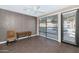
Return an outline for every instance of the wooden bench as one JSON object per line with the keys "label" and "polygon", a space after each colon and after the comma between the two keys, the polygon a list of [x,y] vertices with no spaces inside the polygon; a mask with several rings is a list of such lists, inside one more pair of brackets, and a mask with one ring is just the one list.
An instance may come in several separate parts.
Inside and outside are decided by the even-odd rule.
{"label": "wooden bench", "polygon": [[32,34],[32,32],[31,31],[27,31],[25,32],[18,32],[16,33],[17,37],[17,40],[19,38],[28,36],[28,39]]}

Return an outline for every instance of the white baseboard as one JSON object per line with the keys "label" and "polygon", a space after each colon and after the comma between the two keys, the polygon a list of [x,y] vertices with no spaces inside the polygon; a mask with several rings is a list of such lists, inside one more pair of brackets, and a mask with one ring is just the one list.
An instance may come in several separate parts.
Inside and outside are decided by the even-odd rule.
{"label": "white baseboard", "polygon": [[[26,37],[22,37],[15,40],[20,40],[25,38],[29,38],[27,36]],[[33,37],[38,35],[36,34],[32,35],[29,37]]]}
{"label": "white baseboard", "polygon": [[7,42],[8,41],[2,41],[4,42],[0,42],[0,44],[3,44]]}
{"label": "white baseboard", "polygon": [[[27,37],[28,36],[24,37],[16,39],[16,40],[20,40],[25,38],[29,38]],[[0,44],[3,44],[7,42],[8,41],[2,41],[4,42],[0,42]],[[29,37],[33,37],[38,35],[36,34],[32,35]]]}

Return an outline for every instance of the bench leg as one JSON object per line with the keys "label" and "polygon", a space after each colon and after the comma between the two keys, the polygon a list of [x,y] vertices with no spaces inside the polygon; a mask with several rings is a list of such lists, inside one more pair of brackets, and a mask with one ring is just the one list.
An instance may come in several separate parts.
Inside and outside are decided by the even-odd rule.
{"label": "bench leg", "polygon": [[8,46],[10,43],[14,45],[16,42],[16,40],[15,40],[11,42],[7,41],[6,45]]}

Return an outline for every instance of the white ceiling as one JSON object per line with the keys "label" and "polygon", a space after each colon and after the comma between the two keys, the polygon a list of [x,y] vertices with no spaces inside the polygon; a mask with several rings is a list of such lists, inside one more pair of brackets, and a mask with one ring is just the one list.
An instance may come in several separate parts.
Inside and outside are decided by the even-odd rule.
{"label": "white ceiling", "polygon": [[68,5],[0,5],[0,8],[5,9],[7,10],[16,12],[28,15],[37,17],[38,16],[42,15],[43,14],[50,13],[48,12],[53,12],[60,9],[70,6]]}

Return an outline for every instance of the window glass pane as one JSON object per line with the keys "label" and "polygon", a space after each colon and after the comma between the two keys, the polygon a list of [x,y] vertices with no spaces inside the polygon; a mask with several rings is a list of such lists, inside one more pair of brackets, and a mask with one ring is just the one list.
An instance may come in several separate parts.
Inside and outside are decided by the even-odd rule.
{"label": "window glass pane", "polygon": [[52,33],[47,35],[47,36],[57,39],[58,35],[58,15],[53,15],[55,16],[51,16],[47,18],[47,33]]}
{"label": "window glass pane", "polygon": [[55,16],[51,16],[47,18],[47,32],[53,33],[57,33],[58,29],[58,16],[56,14]]}
{"label": "window glass pane", "polygon": [[46,24],[42,23],[40,23],[40,31],[45,32],[46,32]]}
{"label": "window glass pane", "polygon": [[46,32],[46,22],[47,18],[45,17],[46,18],[41,18],[40,21],[40,31],[45,32]]}
{"label": "window glass pane", "polygon": [[42,36],[46,37],[46,33],[42,32],[40,32],[40,36]]}
{"label": "window glass pane", "polygon": [[42,18],[40,19],[40,23],[46,23],[47,17]]}
{"label": "window glass pane", "polygon": [[52,34],[48,33],[47,32],[47,37],[52,39],[57,40],[58,39],[57,35]]}

